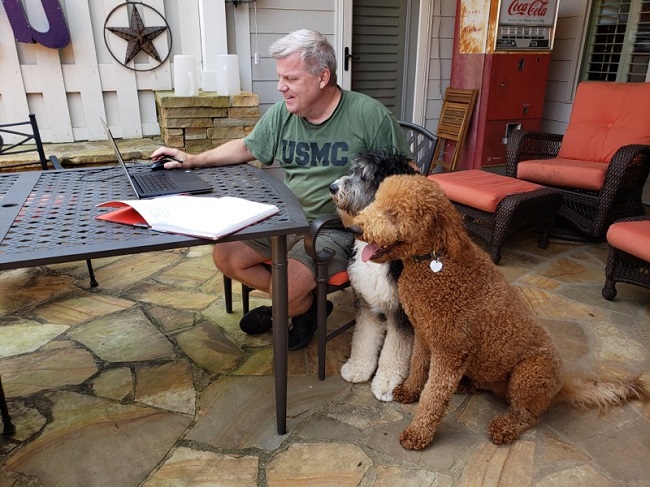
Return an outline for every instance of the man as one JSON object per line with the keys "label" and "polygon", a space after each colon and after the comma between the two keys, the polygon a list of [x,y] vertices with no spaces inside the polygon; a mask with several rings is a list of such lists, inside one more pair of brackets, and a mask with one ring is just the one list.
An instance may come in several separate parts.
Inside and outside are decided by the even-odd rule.
{"label": "man", "polygon": [[[277,88],[285,99],[269,109],[246,138],[228,142],[203,154],[191,155],[172,148],[160,147],[151,156],[155,160],[167,155],[183,160],[182,167],[219,166],[247,162],[256,159],[268,166],[276,160],[286,172],[285,182],[301,202],[307,217],[310,221],[322,215],[336,213],[327,187],[335,180],[346,173],[353,157],[362,150],[392,148],[410,155],[403,132],[391,112],[377,101],[364,95],[343,90],[337,85],[335,52],[325,37],[316,31],[300,30],[291,33],[275,42],[270,48],[270,54],[275,60],[279,80]],[[312,292],[315,287],[315,264],[305,251],[302,236],[289,236],[288,241],[288,313],[292,320],[289,336],[289,350],[298,350],[307,344],[315,332],[316,310]],[[222,273],[251,287],[270,293],[271,273],[264,263],[270,259],[270,241],[253,241],[221,243],[214,246],[213,261]],[[319,244],[334,249],[336,253],[328,269],[333,274],[346,268],[353,240],[345,229],[330,229],[319,236]],[[252,310],[241,319],[240,326],[244,332],[255,334],[270,331],[272,326],[270,307],[261,307]],[[166,169],[181,167],[180,163],[172,161],[165,164]]]}

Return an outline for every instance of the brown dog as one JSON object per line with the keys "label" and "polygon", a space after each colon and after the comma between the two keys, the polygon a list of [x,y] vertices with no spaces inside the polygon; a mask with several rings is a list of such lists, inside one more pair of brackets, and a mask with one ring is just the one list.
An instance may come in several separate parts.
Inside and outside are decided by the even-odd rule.
{"label": "brown dog", "polygon": [[400,436],[401,445],[409,449],[421,449],[430,444],[451,398],[465,375],[475,387],[488,389],[509,402],[509,410],[489,422],[488,433],[495,444],[510,443],[539,421],[541,414],[554,402],[567,401],[575,406],[604,408],[634,399],[649,400],[650,393],[639,379],[596,381],[565,376],[557,348],[552,339],[484,251],[474,244],[467,234],[460,217],[437,183],[421,176],[391,176],[381,184],[373,202],[354,219],[352,229],[358,239],[368,242],[362,258],[378,262],[401,259],[405,267],[398,281],[399,298],[415,329],[415,340],[408,378],[392,392],[394,399],[403,403],[420,402],[412,423]]}

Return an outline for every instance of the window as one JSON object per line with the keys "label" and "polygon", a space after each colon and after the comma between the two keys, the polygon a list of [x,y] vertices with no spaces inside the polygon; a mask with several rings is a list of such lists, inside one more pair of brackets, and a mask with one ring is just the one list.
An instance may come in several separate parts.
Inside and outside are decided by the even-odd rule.
{"label": "window", "polygon": [[581,79],[586,80],[641,82],[650,81],[650,0],[596,0],[593,7],[586,47],[585,59]]}

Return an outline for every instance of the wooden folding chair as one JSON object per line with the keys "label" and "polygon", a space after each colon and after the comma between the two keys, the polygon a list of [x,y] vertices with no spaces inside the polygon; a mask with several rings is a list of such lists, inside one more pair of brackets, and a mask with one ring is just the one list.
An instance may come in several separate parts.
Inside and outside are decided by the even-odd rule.
{"label": "wooden folding chair", "polygon": [[433,156],[433,163],[441,165],[450,171],[454,171],[467,133],[477,95],[477,89],[460,89],[446,88],[445,97],[443,104],[436,134],[437,138]]}

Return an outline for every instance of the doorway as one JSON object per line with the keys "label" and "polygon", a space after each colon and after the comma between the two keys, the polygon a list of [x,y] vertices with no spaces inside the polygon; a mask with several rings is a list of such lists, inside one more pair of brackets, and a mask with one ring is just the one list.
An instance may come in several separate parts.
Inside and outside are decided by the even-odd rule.
{"label": "doorway", "polygon": [[419,0],[409,0],[396,2],[392,0],[354,0],[352,7],[352,23],[351,48],[346,47],[343,70],[350,72],[351,89],[375,98],[389,108],[399,120],[412,120],[413,112],[418,22]]}

